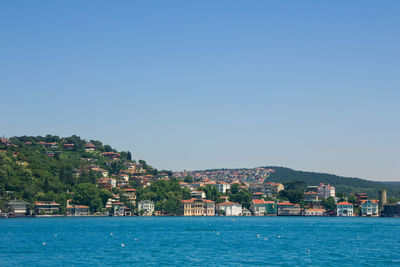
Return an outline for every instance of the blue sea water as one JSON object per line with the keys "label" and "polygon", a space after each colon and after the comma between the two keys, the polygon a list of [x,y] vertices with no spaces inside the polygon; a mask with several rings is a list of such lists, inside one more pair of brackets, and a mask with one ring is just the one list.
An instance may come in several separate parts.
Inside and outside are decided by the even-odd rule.
{"label": "blue sea water", "polygon": [[400,266],[400,219],[386,218],[320,218],[298,217],[125,217],[119,218],[99,217],[95,218],[36,218],[4,219],[0,220],[0,266],[58,266],[89,265],[130,266],[134,265],[147,266],[281,266]]}

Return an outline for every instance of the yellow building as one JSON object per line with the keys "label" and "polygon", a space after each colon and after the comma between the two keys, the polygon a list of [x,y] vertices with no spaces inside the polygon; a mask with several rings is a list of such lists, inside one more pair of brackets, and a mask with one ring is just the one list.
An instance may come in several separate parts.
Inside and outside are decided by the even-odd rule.
{"label": "yellow building", "polygon": [[182,200],[183,206],[184,216],[215,216],[215,202],[210,200],[202,199],[195,199],[193,198],[189,200]]}

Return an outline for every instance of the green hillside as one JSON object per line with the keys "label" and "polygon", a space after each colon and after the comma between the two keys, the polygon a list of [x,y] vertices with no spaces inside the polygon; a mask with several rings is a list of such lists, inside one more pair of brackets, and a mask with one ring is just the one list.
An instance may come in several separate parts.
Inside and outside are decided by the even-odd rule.
{"label": "green hillside", "polygon": [[362,192],[367,193],[370,197],[377,198],[379,190],[386,189],[388,190],[388,195],[394,197],[399,197],[400,193],[400,184],[393,183],[389,184],[382,182],[371,181],[363,179],[357,178],[337,176],[337,175],[323,173],[300,171],[294,170],[289,168],[273,166],[266,167],[276,171],[269,175],[268,180],[282,183],[297,180],[306,182],[309,185],[319,185],[319,183],[328,183],[336,187],[336,192],[346,194]]}
{"label": "green hillside", "polygon": [[[55,201],[61,204],[61,211],[65,211],[67,199],[75,200],[79,204],[85,204],[91,207],[93,212],[98,212],[103,209],[108,198],[112,197],[111,192],[97,187],[97,181],[102,175],[89,167],[94,165],[99,169],[106,170],[110,176],[115,176],[126,168],[127,163],[134,162],[130,152],[120,152],[108,145],[104,145],[98,140],[84,140],[77,136],[66,137],[62,138],[57,136],[48,135],[44,136],[32,136],[12,137],[8,140],[3,138],[0,141],[0,209],[5,209],[7,200],[14,199],[23,199],[32,205],[36,201]],[[146,174],[156,176],[159,172],[142,160],[138,160],[145,170]],[[118,160],[113,160],[104,156],[105,152],[118,153]],[[89,198],[85,200],[79,199],[79,195],[70,192],[80,192]],[[86,148],[87,144],[93,145],[93,152]]]}

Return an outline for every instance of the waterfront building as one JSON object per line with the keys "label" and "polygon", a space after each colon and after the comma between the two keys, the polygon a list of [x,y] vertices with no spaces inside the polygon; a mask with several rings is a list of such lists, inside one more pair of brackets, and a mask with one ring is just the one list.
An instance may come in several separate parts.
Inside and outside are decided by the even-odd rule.
{"label": "waterfront building", "polygon": [[368,201],[363,201],[365,202],[361,204],[361,212],[362,216],[377,216],[379,215],[378,206],[378,200],[366,200]]}
{"label": "waterfront building", "polygon": [[125,207],[123,203],[121,202],[114,202],[110,205],[112,206],[112,210],[111,211],[113,216],[125,216]]}
{"label": "waterfront building", "polygon": [[309,209],[305,209],[304,214],[304,216],[324,216],[326,212],[326,210],[324,209],[319,209],[311,208]]}
{"label": "waterfront building", "polygon": [[383,205],[383,207],[382,216],[387,217],[400,217],[400,202],[396,203],[398,204],[387,204]]}
{"label": "waterfront building", "polygon": [[242,208],[242,216],[251,216],[252,214],[251,213],[248,209],[244,208]]}
{"label": "waterfront building", "polygon": [[278,195],[280,191],[284,190],[284,185],[280,183],[270,182],[264,184],[264,191],[266,196],[270,197],[274,197],[278,196]]}
{"label": "waterfront building", "polygon": [[251,204],[250,209],[253,215],[256,216],[275,215],[277,214],[277,206],[275,202],[273,201],[267,201],[260,199],[253,199]]}
{"label": "waterfront building", "polygon": [[219,214],[221,210],[222,211],[225,213],[225,216],[241,216],[242,214],[242,205],[238,203],[228,202],[223,202],[225,203],[220,203],[215,206],[217,206],[216,210]]}
{"label": "waterfront building", "polygon": [[28,203],[22,200],[12,200],[7,203],[9,208],[11,209],[11,215],[17,217],[21,217],[26,215],[27,211],[27,205]]}
{"label": "waterfront building", "polygon": [[142,200],[144,201],[140,201],[138,205],[138,209],[139,213],[142,212],[143,212],[143,216],[149,216],[153,215],[155,208],[154,202],[150,200]]}
{"label": "waterfront building", "polygon": [[329,185],[326,185],[322,183],[321,182],[318,188],[318,197],[321,199],[325,199],[329,197],[331,197],[335,198],[335,187],[332,186],[328,184]]}
{"label": "waterfront building", "polygon": [[298,204],[296,204],[284,202],[285,203],[278,203],[277,206],[277,215],[280,216],[294,216],[301,215],[300,205]]}
{"label": "waterfront building", "polygon": [[211,200],[202,199],[198,199],[192,198],[193,199],[186,200],[182,200],[183,206],[183,212],[184,216],[215,216],[215,202]]}
{"label": "waterfront building", "polygon": [[220,193],[228,193],[226,192],[230,190],[230,184],[222,181],[218,181],[220,182],[217,182],[216,187],[217,187],[217,191]]}
{"label": "waterfront building", "polygon": [[45,201],[41,202],[37,201],[35,203],[35,214],[38,215],[51,214],[58,213],[59,211],[60,204],[50,201]]}
{"label": "waterfront building", "polygon": [[81,205],[67,205],[66,212],[67,210],[67,216],[88,216],[90,215],[89,206]]}
{"label": "waterfront building", "polygon": [[341,203],[337,203],[337,216],[354,216],[353,209],[353,204],[352,204],[348,202],[339,202]]}

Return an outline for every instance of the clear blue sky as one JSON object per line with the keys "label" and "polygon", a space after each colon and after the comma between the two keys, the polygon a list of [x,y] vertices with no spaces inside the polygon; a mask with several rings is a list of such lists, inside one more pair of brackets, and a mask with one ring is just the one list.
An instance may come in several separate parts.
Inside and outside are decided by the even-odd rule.
{"label": "clear blue sky", "polygon": [[159,169],[185,170],[224,167],[253,167],[267,165],[279,165],[297,169],[328,172],[377,180],[400,180],[400,1],[126,1],[1,1],[0,6],[0,136],[53,134],[63,136],[76,134],[88,139],[98,139],[119,149],[132,151],[135,158],[141,158]]}

